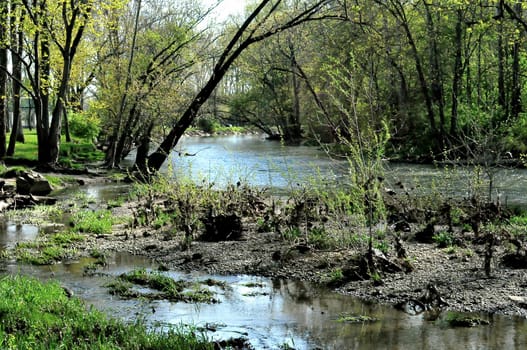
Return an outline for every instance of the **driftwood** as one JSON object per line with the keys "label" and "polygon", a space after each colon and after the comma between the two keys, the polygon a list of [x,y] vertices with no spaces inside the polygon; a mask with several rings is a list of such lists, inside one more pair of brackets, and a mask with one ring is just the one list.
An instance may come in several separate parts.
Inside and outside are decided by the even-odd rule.
{"label": "driftwood", "polygon": [[431,311],[431,312],[439,310],[440,311],[443,307],[448,306],[448,304],[441,295],[437,288],[433,283],[429,283],[426,288],[422,296],[416,299],[410,299],[406,301],[400,303],[395,306],[396,308],[413,315],[417,315],[427,311]]}
{"label": "driftwood", "polygon": [[33,206],[38,205],[52,205],[56,203],[56,198],[49,197],[45,196],[21,195],[16,195],[14,196],[0,199],[0,212],[7,210],[19,209]]}

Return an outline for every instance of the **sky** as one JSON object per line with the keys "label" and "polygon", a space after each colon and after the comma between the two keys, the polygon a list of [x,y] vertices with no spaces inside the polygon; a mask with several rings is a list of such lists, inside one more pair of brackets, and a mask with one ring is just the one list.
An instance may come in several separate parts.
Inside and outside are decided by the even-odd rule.
{"label": "sky", "polygon": [[[243,13],[247,0],[223,0],[219,6],[216,9],[213,14],[217,19],[221,21],[225,19],[230,15],[238,15]],[[217,2],[217,0],[202,0],[202,3],[206,6],[211,6]]]}

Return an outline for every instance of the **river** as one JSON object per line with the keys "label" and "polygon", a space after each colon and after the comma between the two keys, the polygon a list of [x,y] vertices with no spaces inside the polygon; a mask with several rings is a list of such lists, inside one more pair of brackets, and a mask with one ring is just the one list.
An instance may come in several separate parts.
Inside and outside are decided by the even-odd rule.
{"label": "river", "polygon": [[[31,266],[10,263],[3,267],[4,273],[23,273],[45,279],[57,279],[88,303],[115,316],[131,321],[140,316],[152,325],[176,325],[188,323],[211,329],[207,334],[216,339],[244,336],[258,349],[277,349],[289,347],[299,349],[521,349],[527,348],[527,321],[521,318],[492,315],[478,315],[490,321],[490,325],[471,328],[450,328],[444,321],[446,313],[436,321],[426,320],[423,315],[412,316],[387,306],[365,303],[354,298],[337,294],[303,282],[269,279],[251,276],[208,276],[197,273],[187,274],[171,271],[165,273],[177,279],[199,280],[212,278],[226,282],[228,289],[218,291],[220,304],[194,304],[124,300],[110,295],[105,285],[111,278],[135,268],[156,269],[155,263],[142,258],[125,254],[116,254],[110,258],[108,266],[97,276],[85,276],[82,268],[91,261],[85,259],[49,266]],[[227,136],[210,138],[184,138],[164,170],[177,176],[189,176],[197,181],[207,181],[220,186],[239,181],[265,188],[276,194],[284,194],[292,188],[311,183],[330,185],[346,182],[346,162],[331,160],[321,150],[311,147],[291,147],[268,141],[256,136]],[[402,181],[409,190],[427,192],[436,191],[452,197],[465,197],[471,194],[471,184],[475,173],[474,169],[457,170],[404,164],[387,164],[386,185],[391,186]],[[497,174],[492,198],[516,205],[525,205],[527,172],[520,170],[502,170]],[[5,221],[0,221],[0,250],[14,246],[17,242],[35,239],[39,232],[38,226]],[[128,185],[110,185],[85,186],[77,189],[97,201],[104,202],[128,191]],[[376,318],[377,322],[356,324],[339,321],[345,315],[365,315]],[[180,153],[196,154],[180,157]]]}
{"label": "river", "polygon": [[[324,151],[317,147],[301,146],[287,146],[275,141],[268,141],[263,136],[247,135],[204,137],[183,137],[164,167],[164,171],[180,176],[192,177],[196,181],[206,181],[221,186],[239,181],[270,190],[274,194],[285,194],[299,186],[324,185],[346,185],[347,179],[348,160],[331,160]],[[457,198],[468,197],[477,190],[484,196],[489,196],[489,173],[494,183],[490,194],[493,200],[500,200],[501,204],[527,205],[527,170],[523,169],[459,167],[440,167],[432,165],[425,165],[385,162],[386,187],[391,187],[400,182],[404,184],[407,190],[411,190],[417,193],[429,193],[433,190],[442,195]]]}

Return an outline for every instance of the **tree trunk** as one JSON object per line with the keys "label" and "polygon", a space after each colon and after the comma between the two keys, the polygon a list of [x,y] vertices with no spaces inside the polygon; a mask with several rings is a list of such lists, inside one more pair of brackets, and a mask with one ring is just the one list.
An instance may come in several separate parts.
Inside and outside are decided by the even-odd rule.
{"label": "tree trunk", "polygon": [[37,33],[35,40],[35,83],[34,91],[35,93],[33,99],[35,107],[37,136],[38,142],[38,161],[42,164],[47,164],[51,162],[51,154],[49,148],[48,141],[50,125],[49,120],[49,95],[47,89],[42,86],[42,81],[49,81],[51,69],[50,64],[50,51],[48,38],[43,33]]}
{"label": "tree trunk", "polygon": [[6,155],[6,132],[7,110],[7,67],[8,59],[6,42],[7,40],[8,26],[7,22],[8,10],[8,3],[3,0],[0,4],[0,67],[3,67],[0,70],[0,159],[3,159]]}
{"label": "tree trunk", "polygon": [[[211,95],[216,87],[221,81],[230,67],[243,51],[248,48],[251,44],[258,42],[283,31],[301,24],[313,18],[327,2],[327,0],[316,1],[313,5],[308,6],[302,10],[302,12],[294,16],[288,21],[260,34],[256,34],[257,29],[249,30],[250,25],[254,24],[258,16],[269,3],[273,4],[271,8],[264,18],[268,18],[277,8],[281,1],[277,1],[273,3],[269,0],[262,0],[239,28],[223,51],[221,56],[213,69],[213,72],[205,86],[201,89],[182,116],[174,125],[168,134],[154,153],[149,156],[147,162],[147,167],[149,171],[158,171],[166,159],[185,131],[196,117],[201,107]],[[256,23],[256,28],[261,27],[262,23]]]}
{"label": "tree trunk", "polygon": [[147,168],[147,160],[150,147],[150,139],[152,131],[154,127],[154,123],[155,122],[151,121],[146,130],[142,136],[137,150],[135,164],[136,169],[143,173]]}
{"label": "tree trunk", "polygon": [[410,29],[408,20],[407,20],[403,5],[398,1],[394,0],[390,0],[388,5],[385,1],[374,0],[380,5],[387,9],[400,24],[404,31],[410,47],[418,77],[418,80],[425,104],[428,118],[432,134],[437,134],[437,129],[433,107],[433,103],[428,82],[425,75],[422,62],[412,33]]}
{"label": "tree trunk", "polygon": [[298,72],[297,63],[295,55],[295,51],[292,42],[289,46],[291,58],[291,68],[292,76],[291,80],[293,97],[293,106],[288,125],[288,132],[290,141],[294,142],[298,142],[302,137],[302,133],[300,117],[300,104],[299,95],[300,85],[299,81],[297,77]]}
{"label": "tree trunk", "polygon": [[135,53],[140,13],[142,4],[142,0],[136,0],[135,2],[136,9],[134,23],[134,30],[132,34],[132,43],[130,49],[124,91],[120,102],[118,115],[114,131],[112,135],[112,143],[107,154],[107,165],[110,167],[116,167],[120,162],[126,139],[130,130],[128,130],[133,121],[132,119],[134,112],[131,110],[123,128],[123,124],[124,115],[127,105],[128,91],[132,82],[132,70],[135,57]]}
{"label": "tree trunk", "polygon": [[[518,35],[514,42],[513,48],[512,67],[511,96],[510,107],[510,111],[512,120],[517,120],[522,109],[521,102],[521,91],[522,89],[520,75],[520,55],[523,32],[518,24]],[[515,3],[515,11],[520,19],[522,15],[522,1]]]}
{"label": "tree trunk", "polygon": [[502,109],[500,117],[498,116],[499,120],[506,120],[508,117],[508,110],[506,94],[505,79],[505,52],[503,43],[503,39],[504,33],[502,19],[499,23],[497,50],[498,58],[498,104]]}
{"label": "tree trunk", "polygon": [[452,86],[452,103],[451,110],[450,133],[453,137],[457,134],[458,114],[458,109],[461,86],[462,70],[462,32],[463,14],[461,9],[457,9],[457,20],[455,30],[455,45],[454,62]]}
{"label": "tree trunk", "polygon": [[63,122],[65,138],[66,142],[67,142],[71,143],[72,141],[69,125],[69,122],[67,109],[64,108],[63,113]]}
{"label": "tree trunk", "polygon": [[437,38],[436,27],[430,9],[430,5],[425,1],[423,2],[426,12],[427,21],[426,19],[429,41],[429,61],[431,69],[430,73],[432,82],[431,85],[432,100],[437,104],[439,115],[439,134],[441,146],[445,136],[445,124],[444,103],[442,74],[439,62],[440,54],[437,45]]}
{"label": "tree trunk", "polygon": [[13,3],[11,5],[12,17],[11,15],[12,23],[11,33],[12,43],[12,59],[13,71],[12,88],[13,94],[12,98],[13,102],[13,123],[12,134],[11,132],[7,154],[9,156],[13,156],[15,151],[16,142],[24,143],[25,142],[22,124],[22,117],[20,108],[21,94],[22,68],[22,62],[21,57],[23,53],[23,46],[24,34],[21,28],[21,24],[19,22],[15,28],[16,19],[14,15],[17,4]]}

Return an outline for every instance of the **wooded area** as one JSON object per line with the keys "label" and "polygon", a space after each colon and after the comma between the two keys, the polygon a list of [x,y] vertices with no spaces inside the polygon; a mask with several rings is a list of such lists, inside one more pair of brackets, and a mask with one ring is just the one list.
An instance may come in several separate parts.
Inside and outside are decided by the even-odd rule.
{"label": "wooded area", "polygon": [[[328,143],[357,138],[358,133],[374,133],[387,127],[391,136],[386,150],[390,157],[405,159],[468,159],[478,162],[500,162],[504,157],[519,158],[527,151],[527,116],[524,111],[527,15],[522,1],[402,0],[267,0],[250,2],[243,18],[232,18],[221,24],[210,23],[210,11],[197,0],[10,0],[0,2],[0,158],[14,155],[16,140],[23,141],[23,127],[36,127],[38,138],[38,160],[41,164],[56,165],[61,146],[61,135],[69,140],[71,131],[88,136],[106,151],[107,165],[116,167],[132,149],[137,148],[136,167],[141,170],[158,169],[186,130],[200,123],[252,126],[292,144],[307,140]],[[153,153],[149,148],[153,140],[159,146]]]}

